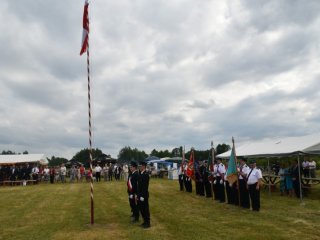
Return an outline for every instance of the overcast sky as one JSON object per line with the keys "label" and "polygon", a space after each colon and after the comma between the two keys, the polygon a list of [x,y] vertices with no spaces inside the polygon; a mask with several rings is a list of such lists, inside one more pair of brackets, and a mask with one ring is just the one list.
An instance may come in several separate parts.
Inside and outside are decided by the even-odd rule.
{"label": "overcast sky", "polygon": [[[320,0],[269,1],[207,0],[92,0],[89,7],[90,23],[90,49],[93,131],[93,146],[116,158],[121,147],[130,146],[150,153],[152,149],[163,150],[183,146],[188,150],[192,147],[204,150],[210,148],[210,142],[231,144],[231,136],[235,137],[236,144],[260,139],[289,136],[300,136],[319,132],[320,120]],[[0,0],[0,41],[1,47],[0,70],[0,150],[11,150],[16,152],[43,153],[49,157],[54,156],[70,158],[78,151],[88,146],[88,120],[86,55],[79,56],[82,33],[83,0],[50,1],[46,0]]]}

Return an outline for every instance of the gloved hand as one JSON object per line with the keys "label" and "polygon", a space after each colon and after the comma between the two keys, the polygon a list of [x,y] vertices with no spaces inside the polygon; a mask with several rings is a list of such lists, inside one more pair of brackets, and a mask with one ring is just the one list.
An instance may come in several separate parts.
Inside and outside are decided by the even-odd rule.
{"label": "gloved hand", "polygon": [[216,184],[216,180],[214,180],[213,184]]}
{"label": "gloved hand", "polygon": [[129,196],[130,199],[133,199],[133,195],[131,193]]}
{"label": "gloved hand", "polygon": [[221,184],[223,184],[223,180],[221,178],[220,183]]}
{"label": "gloved hand", "polygon": [[142,197],[140,197],[140,201],[142,201],[143,203],[144,199],[143,197]]}

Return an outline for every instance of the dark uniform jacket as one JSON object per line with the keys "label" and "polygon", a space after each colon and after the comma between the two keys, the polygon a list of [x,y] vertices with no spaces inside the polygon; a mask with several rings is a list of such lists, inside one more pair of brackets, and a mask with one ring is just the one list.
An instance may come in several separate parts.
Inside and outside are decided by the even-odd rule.
{"label": "dark uniform jacket", "polygon": [[145,199],[149,197],[148,186],[149,188],[149,173],[148,175],[147,171],[145,171],[140,175],[141,177],[141,179],[139,187],[139,191],[138,196],[141,197],[145,198]]}

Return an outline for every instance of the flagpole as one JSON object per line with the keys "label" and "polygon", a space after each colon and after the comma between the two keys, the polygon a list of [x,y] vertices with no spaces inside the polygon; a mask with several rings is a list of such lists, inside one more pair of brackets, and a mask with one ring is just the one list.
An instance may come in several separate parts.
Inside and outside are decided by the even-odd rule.
{"label": "flagpole", "polygon": [[[215,157],[214,155],[215,153],[213,145],[213,141],[211,141],[211,151],[212,157],[211,155],[212,160],[211,165],[209,168],[210,170],[214,170],[210,167],[212,167],[214,166],[214,161]],[[211,188],[212,200],[214,200],[214,196],[213,185],[213,178],[210,180],[212,180],[211,183]],[[212,174],[211,171],[210,174]]]}
{"label": "flagpole", "polygon": [[[240,202],[240,196],[239,181],[239,174],[237,174],[237,188],[238,192],[237,190],[238,194],[238,203],[239,207],[241,205]],[[238,163],[235,147],[234,138],[232,137],[233,148],[235,161],[236,165],[236,169],[238,165]]]}
{"label": "flagpole", "polygon": [[89,154],[90,160],[89,158],[90,169],[89,169],[91,176],[90,186],[91,210],[91,224],[94,224],[94,211],[93,190],[93,181],[92,160],[93,162],[92,153],[92,134],[91,113],[91,97],[90,76],[90,63],[89,58],[90,60],[89,47],[89,16],[88,12],[89,2],[88,0],[85,0],[84,10],[83,17],[83,30],[82,43],[81,47],[80,56],[86,51],[87,53],[87,67],[88,89],[88,107],[89,137]]}
{"label": "flagpole", "polygon": [[88,36],[87,55],[87,64],[88,82],[88,108],[89,126],[89,147],[90,163],[91,181],[90,187],[91,205],[91,224],[94,224],[94,208],[93,189],[93,179],[92,162],[93,158],[92,157],[92,133],[91,114],[91,97],[90,78],[90,71],[89,52],[89,36]]}

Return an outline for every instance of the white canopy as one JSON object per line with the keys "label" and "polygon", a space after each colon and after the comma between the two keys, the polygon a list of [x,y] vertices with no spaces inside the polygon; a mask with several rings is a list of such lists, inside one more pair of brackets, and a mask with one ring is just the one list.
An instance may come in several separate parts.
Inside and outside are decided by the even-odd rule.
{"label": "white canopy", "polygon": [[[320,154],[320,134],[313,135],[298,137],[291,137],[271,139],[252,142],[239,146],[236,145],[236,155],[246,157],[275,157],[284,156],[295,155],[299,153],[304,154]],[[231,150],[226,152],[218,155],[217,157],[224,158],[229,158],[230,156]]]}
{"label": "white canopy", "polygon": [[37,162],[43,165],[48,164],[48,160],[46,159],[44,154],[20,154],[16,155],[0,155],[0,165],[8,164],[27,163],[37,163]]}

